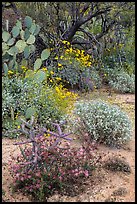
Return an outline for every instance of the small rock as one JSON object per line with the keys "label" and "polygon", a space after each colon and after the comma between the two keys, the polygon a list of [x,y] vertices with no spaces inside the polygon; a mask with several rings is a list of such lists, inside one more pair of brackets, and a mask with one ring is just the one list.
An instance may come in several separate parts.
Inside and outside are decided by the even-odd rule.
{"label": "small rock", "polygon": [[124,160],[119,158],[111,158],[105,163],[104,168],[105,168],[112,171],[120,171],[128,173],[131,173],[131,168],[128,163]]}
{"label": "small rock", "polygon": [[107,198],[104,202],[115,202],[116,200],[116,198],[115,197],[111,197],[111,196]]}
{"label": "small rock", "polygon": [[61,197],[57,194],[58,195],[53,195],[52,197],[48,198],[47,202],[59,202],[60,198]]}
{"label": "small rock", "polygon": [[119,188],[112,193],[111,195],[116,196],[120,196],[124,195],[128,193],[127,189],[123,187],[121,187]]}

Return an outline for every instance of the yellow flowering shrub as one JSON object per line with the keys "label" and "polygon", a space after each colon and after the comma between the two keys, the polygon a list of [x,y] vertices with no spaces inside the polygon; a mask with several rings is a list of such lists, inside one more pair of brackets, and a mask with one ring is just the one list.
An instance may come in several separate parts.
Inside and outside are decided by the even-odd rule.
{"label": "yellow flowering shrub", "polygon": [[21,67],[23,71],[23,73],[24,73],[29,69],[25,66],[21,66]]}
{"label": "yellow flowering shrub", "polygon": [[[72,47],[72,46],[69,41],[64,40],[64,41],[61,42],[64,44],[64,52],[60,55],[62,56],[55,56],[55,59],[58,60],[64,60],[62,61],[66,60],[68,63],[72,64],[72,60],[73,62],[74,60],[79,62],[81,66],[88,67],[90,67],[94,61],[91,56],[92,55],[87,54],[86,55],[84,50],[77,49]],[[64,66],[59,62],[58,65],[60,67]]]}
{"label": "yellow flowering shrub", "polygon": [[[2,113],[3,123],[3,134],[10,137],[16,137],[18,133],[16,134],[11,132],[11,135],[8,131],[16,128],[20,130],[20,123],[19,118],[22,117],[27,120],[30,119],[30,115],[27,113],[29,108],[31,108],[35,111],[29,114],[35,114],[35,121],[40,125],[46,124],[46,128],[53,128],[51,122],[59,121],[66,113],[70,113],[77,98],[77,94],[73,93],[69,91],[61,85],[56,85],[54,86],[50,84],[46,83],[46,78],[43,71],[39,72],[39,69],[35,76],[33,70],[28,70],[32,72],[26,73],[26,78],[18,77],[10,78],[4,77],[2,82],[3,91],[2,89],[3,101]],[[35,78],[37,75],[37,79]],[[60,82],[60,77],[59,80]]]}
{"label": "yellow flowering shrub", "polygon": [[[56,82],[59,83],[60,83],[60,81],[68,88],[68,87],[75,88],[80,90],[84,89],[85,90],[93,90],[93,78],[95,78],[91,76],[94,75],[91,73],[96,63],[92,55],[86,54],[84,50],[76,48],[73,47],[68,41],[64,40],[62,42],[62,47],[59,51],[54,58],[56,60],[56,64],[53,70],[55,69],[56,71],[54,77],[56,77],[57,78]],[[98,77],[95,83],[96,86],[96,87],[100,87],[96,83],[98,81]],[[58,78],[60,78],[61,79],[59,82]],[[97,72],[96,76],[98,74]]]}
{"label": "yellow flowering shrub", "polygon": [[11,70],[8,70],[8,76],[9,78],[13,76],[14,74],[15,73]]}
{"label": "yellow flowering shrub", "polygon": [[50,93],[49,97],[51,100],[51,97],[54,101],[56,107],[58,107],[59,111],[63,112],[64,113],[70,113],[74,106],[73,106],[75,102],[78,97],[78,94],[74,93],[63,87],[63,85],[59,84],[60,85],[56,85],[53,89],[53,91],[54,92]]}

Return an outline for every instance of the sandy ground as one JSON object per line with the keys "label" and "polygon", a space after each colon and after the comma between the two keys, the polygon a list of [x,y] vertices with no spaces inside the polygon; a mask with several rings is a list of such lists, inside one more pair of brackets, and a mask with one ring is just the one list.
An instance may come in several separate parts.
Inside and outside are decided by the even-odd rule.
{"label": "sandy ground", "polygon": [[[121,101],[121,103],[130,105],[131,109],[127,111],[130,117],[132,118],[133,124],[132,140],[126,145],[124,149],[113,149],[100,144],[99,151],[108,155],[103,159],[106,160],[114,155],[118,156],[125,159],[131,167],[131,173],[127,174],[122,172],[114,172],[107,170],[103,168],[95,170],[92,177],[87,180],[86,184],[85,191],[79,195],[75,196],[76,197],[63,196],[56,194],[48,199],[48,202],[106,202],[135,202],[135,129],[135,125],[134,121],[135,117],[134,115],[135,95],[129,94],[122,95],[120,94],[115,97],[117,102]],[[30,198],[18,192],[12,193],[11,187],[12,179],[7,168],[8,164],[8,160],[13,156],[20,152],[19,148],[12,144],[18,140],[14,139],[3,138],[2,141],[2,188],[5,192],[3,198],[5,202],[31,202]],[[124,189],[124,193],[115,193],[115,191],[120,189]]]}

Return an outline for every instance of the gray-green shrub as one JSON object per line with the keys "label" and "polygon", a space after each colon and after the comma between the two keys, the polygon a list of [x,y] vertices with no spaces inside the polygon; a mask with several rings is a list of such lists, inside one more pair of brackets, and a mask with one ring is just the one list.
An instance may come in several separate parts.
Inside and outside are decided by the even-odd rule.
{"label": "gray-green shrub", "polygon": [[[35,110],[36,114],[36,119],[38,123],[42,124],[47,123],[45,124],[50,124],[50,122],[57,121],[59,121],[62,115],[65,114],[65,108],[67,105],[67,101],[70,100],[70,99],[66,99],[66,100],[62,99],[62,103],[63,109],[60,104],[61,103],[61,99],[57,93],[56,95],[55,89],[46,85],[42,83],[37,83],[33,81],[24,79],[17,77],[10,78],[6,77],[3,77],[2,82],[2,117],[3,125],[2,123],[3,131],[3,135],[6,136],[11,137],[15,137],[18,135],[14,133],[13,134],[8,132],[10,131],[10,132],[14,129],[16,129],[19,124],[18,123],[18,117],[16,116],[22,116],[27,118],[25,119],[30,119],[26,115],[28,108],[32,108]],[[63,105],[63,100],[65,104]],[[71,100],[72,100],[73,97],[71,97]]]}
{"label": "gray-green shrub", "polygon": [[100,100],[94,100],[96,101],[82,102],[77,102],[76,105],[74,113],[80,118],[80,123],[81,121],[84,126],[85,130],[90,134],[92,140],[96,140],[95,141],[104,143],[104,144],[112,146],[119,145],[127,141],[131,138],[131,123],[129,118],[127,114],[121,110],[118,106],[111,105],[107,103]]}
{"label": "gray-green shrub", "polygon": [[128,74],[124,72],[120,72],[122,73],[117,74],[117,76],[109,81],[110,86],[115,90],[119,91],[123,93],[135,93],[135,76],[133,73],[131,76]]}

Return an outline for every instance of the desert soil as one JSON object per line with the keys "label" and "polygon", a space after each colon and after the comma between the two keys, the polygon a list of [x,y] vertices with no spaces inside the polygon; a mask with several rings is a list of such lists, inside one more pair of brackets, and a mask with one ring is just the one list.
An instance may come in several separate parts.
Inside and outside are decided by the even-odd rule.
{"label": "desert soil", "polygon": [[[87,179],[84,191],[79,195],[73,197],[62,195],[56,194],[49,198],[48,197],[48,202],[107,202],[135,202],[135,117],[134,113],[135,105],[135,95],[131,94],[114,94],[112,97],[113,101],[126,111],[129,115],[132,121],[132,138],[130,142],[123,148],[118,149],[114,148],[107,147],[103,145],[99,145],[98,151],[103,154],[105,153],[104,162],[110,157],[114,156],[114,155],[124,159],[128,163],[131,168],[131,173],[129,174],[121,172],[113,172],[109,170],[102,168],[96,169],[91,177]],[[26,196],[19,192],[12,192],[11,183],[12,185],[12,178],[9,173],[8,168],[8,160],[13,156],[17,155],[20,151],[18,147],[12,144],[20,139],[13,139],[3,138],[2,141],[2,188],[4,192],[3,198],[5,202],[32,202],[30,197]],[[107,99],[111,101],[111,97]]]}

